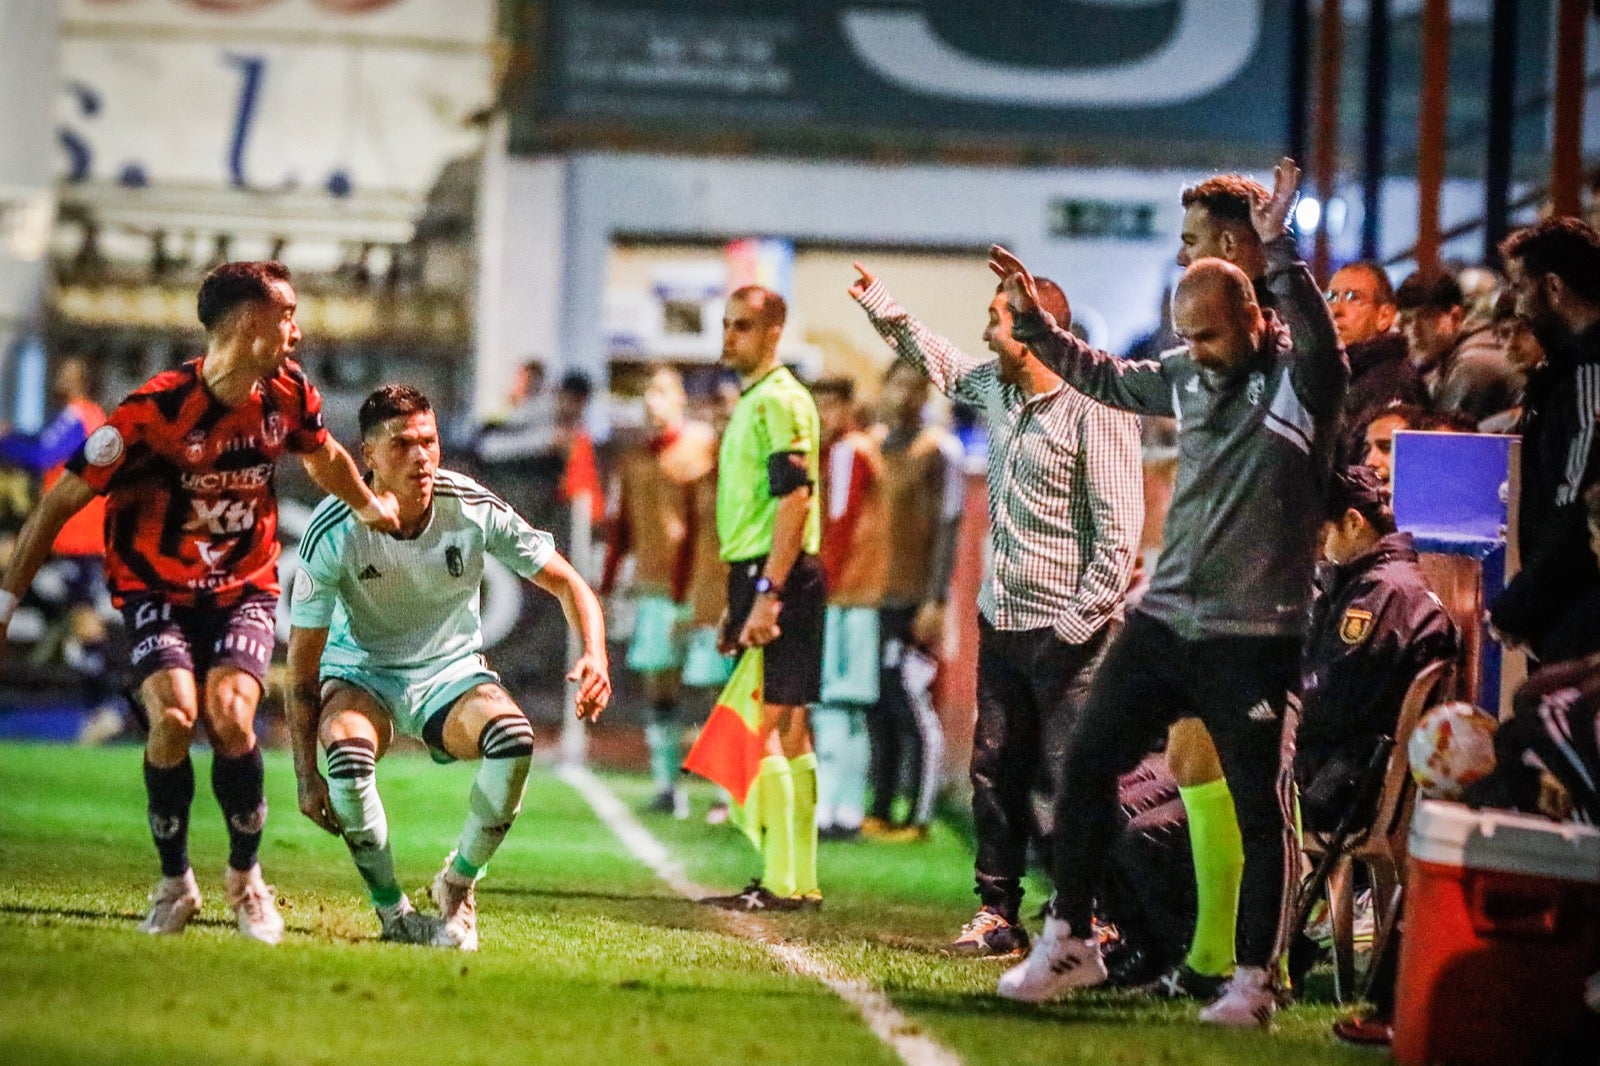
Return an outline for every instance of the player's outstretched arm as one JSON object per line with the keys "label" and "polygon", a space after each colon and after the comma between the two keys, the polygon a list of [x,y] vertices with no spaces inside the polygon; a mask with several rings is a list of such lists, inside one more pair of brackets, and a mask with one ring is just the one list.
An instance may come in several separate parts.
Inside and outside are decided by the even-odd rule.
{"label": "player's outstretched arm", "polygon": [[84,508],[94,498],[95,492],[83,479],[67,471],[44,497],[21,529],[9,564],[0,583],[0,642],[3,642],[13,612],[49,553],[57,535],[68,520]]}
{"label": "player's outstretched arm", "polygon": [[287,653],[288,677],[287,717],[297,781],[298,801],[302,813],[320,827],[333,834],[340,833],[340,824],[331,806],[328,787],[318,767],[317,736],[321,714],[321,697],[319,679],[320,662],[327,638],[328,629],[292,627]]}
{"label": "player's outstretched arm", "polygon": [[320,448],[301,457],[306,471],[319,486],[348,505],[365,525],[380,532],[392,533],[399,530],[398,505],[391,493],[374,494],[362,479],[352,457],[331,435]]}
{"label": "player's outstretched arm", "polygon": [[594,721],[607,707],[611,693],[603,614],[598,598],[584,579],[563,556],[555,552],[531,580],[559,600],[569,625],[580,635],[584,649],[566,677],[576,683],[575,708],[578,718]]}

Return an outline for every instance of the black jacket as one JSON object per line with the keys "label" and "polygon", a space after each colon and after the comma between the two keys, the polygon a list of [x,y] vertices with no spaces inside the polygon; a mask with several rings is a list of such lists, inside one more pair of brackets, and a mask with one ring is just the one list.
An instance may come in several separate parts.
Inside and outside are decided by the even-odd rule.
{"label": "black jacket", "polygon": [[1541,337],[1548,363],[1530,377],[1524,392],[1519,533],[1522,569],[1491,606],[1492,622],[1503,633],[1529,642],[1536,657],[1547,657],[1546,638],[1559,617],[1600,585],[1600,569],[1590,551],[1581,495],[1600,478],[1600,327],[1599,323],[1576,337]]}
{"label": "black jacket", "polygon": [[1369,552],[1342,566],[1332,567],[1322,576],[1320,593],[1314,604],[1303,667],[1302,719],[1298,736],[1296,770],[1303,787],[1330,761],[1347,754],[1356,765],[1364,767],[1378,737],[1392,735],[1406,689],[1419,671],[1430,662],[1455,656],[1460,643],[1457,630],[1437,596],[1429,589],[1420,570],[1410,533],[1396,533],[1383,537]]}
{"label": "black jacket", "polygon": [[1393,330],[1347,347],[1351,376],[1342,407],[1341,454],[1348,463],[1358,464],[1364,462],[1366,426],[1382,407],[1394,401],[1420,405],[1427,403],[1427,395],[1419,370],[1409,361],[1407,345],[1403,335]]}

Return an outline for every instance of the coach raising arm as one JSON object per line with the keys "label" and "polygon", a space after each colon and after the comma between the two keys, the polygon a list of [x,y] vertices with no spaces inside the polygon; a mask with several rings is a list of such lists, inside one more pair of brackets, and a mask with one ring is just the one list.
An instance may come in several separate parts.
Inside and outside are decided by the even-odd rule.
{"label": "coach raising arm", "polygon": [[1188,266],[1174,297],[1175,327],[1186,345],[1155,361],[1124,361],[1098,352],[1057,326],[1039,305],[1034,280],[1016,258],[998,246],[990,254],[1013,312],[1013,334],[1073,386],[1096,400],[1127,410],[1177,418],[1180,462],[1163,548],[1150,590],[1111,649],[1094,682],[1071,748],[1054,849],[1056,899],[1041,940],[1028,960],[1001,978],[1000,995],[1037,1002],[1105,979],[1106,971],[1089,924],[1092,898],[1116,824],[1117,777],[1135,766],[1175,718],[1200,716],[1215,741],[1238,814],[1245,860],[1239,916],[1238,968],[1222,996],[1201,1013],[1202,1020],[1229,1025],[1265,1025],[1276,1006],[1275,965],[1287,939],[1286,898],[1298,875],[1298,843],[1291,819],[1291,764],[1298,709],[1298,656],[1304,635],[1322,501],[1330,478],[1337,418],[1349,371],[1325,301],[1283,227],[1295,195],[1299,169],[1284,159],[1271,198],[1253,206],[1251,224],[1267,246],[1266,280],[1289,326],[1259,305],[1249,277],[1232,263],[1205,257]]}

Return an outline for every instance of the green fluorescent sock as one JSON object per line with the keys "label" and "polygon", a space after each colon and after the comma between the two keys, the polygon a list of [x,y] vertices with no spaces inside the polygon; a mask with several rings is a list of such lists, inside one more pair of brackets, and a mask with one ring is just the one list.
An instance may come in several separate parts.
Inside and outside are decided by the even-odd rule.
{"label": "green fluorescent sock", "polygon": [[817,864],[818,852],[817,797],[818,789],[818,757],[813,751],[789,760],[792,774],[795,815],[793,845],[796,894],[819,892]]}
{"label": "green fluorescent sock", "polygon": [[658,793],[673,788],[677,781],[682,760],[681,741],[681,729],[676,723],[668,721],[659,721],[646,723],[645,732],[649,754],[651,779]]}
{"label": "green fluorescent sock", "polygon": [[1185,964],[1198,973],[1223,976],[1234,964],[1237,914],[1244,861],[1242,842],[1232,796],[1224,779],[1179,789],[1188,819],[1197,890],[1197,923]]}
{"label": "green fluorescent sock", "polygon": [[761,760],[757,782],[760,789],[764,870],[762,880],[768,890],[778,896],[793,896],[796,892],[795,857],[795,795],[794,780],[789,761],[781,756],[767,756]]}

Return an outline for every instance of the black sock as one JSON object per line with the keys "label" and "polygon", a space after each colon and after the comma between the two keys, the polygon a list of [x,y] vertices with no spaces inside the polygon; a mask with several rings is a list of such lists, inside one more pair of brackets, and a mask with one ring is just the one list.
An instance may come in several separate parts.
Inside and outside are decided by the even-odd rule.
{"label": "black sock", "polygon": [[181,877],[190,866],[187,851],[188,824],[195,787],[194,771],[191,760],[186,754],[181,763],[169,768],[156,768],[146,758],[143,768],[147,797],[148,822],[159,857],[163,875],[169,877]]}
{"label": "black sock", "polygon": [[236,871],[247,871],[255,865],[267,811],[264,793],[264,766],[259,747],[254,745],[249,752],[234,758],[215,753],[212,765],[212,787],[225,818],[230,842],[229,866]]}

